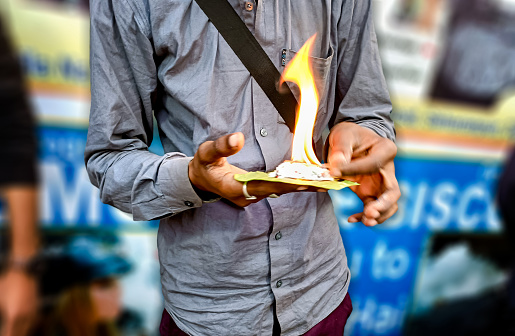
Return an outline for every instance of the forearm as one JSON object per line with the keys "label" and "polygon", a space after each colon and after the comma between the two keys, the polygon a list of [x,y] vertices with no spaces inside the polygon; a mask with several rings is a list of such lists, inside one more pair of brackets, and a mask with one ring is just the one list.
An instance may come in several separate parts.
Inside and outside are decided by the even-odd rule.
{"label": "forearm", "polygon": [[180,153],[167,153],[162,157],[143,149],[141,150],[115,151],[107,151],[89,155],[86,166],[91,182],[100,189],[100,197],[103,202],[112,205],[125,212],[132,213],[135,220],[150,220],[172,215],[202,205],[202,201],[195,192],[188,178],[188,164],[191,159]]}
{"label": "forearm", "polygon": [[170,153],[160,156],[150,153],[147,148],[152,142],[154,101],[161,86],[158,78],[149,23],[146,13],[134,12],[132,6],[126,6],[125,2],[94,0],[91,3],[91,58],[91,103],[90,120],[85,155],[86,168],[91,182],[100,189],[100,196],[102,201],[132,215],[135,220],[150,220],[172,215],[191,208],[201,206],[202,202],[193,189],[188,177],[188,164],[191,159],[180,153]]}
{"label": "forearm", "polygon": [[336,107],[330,127],[342,122],[352,122],[369,129],[381,136],[395,141],[395,131],[393,122],[390,117],[392,106],[385,79],[383,73],[371,11],[371,0],[346,2],[347,9],[343,11],[343,16],[339,27],[341,46],[338,55],[338,74]]}
{"label": "forearm", "polygon": [[0,301],[0,312],[2,319],[1,335],[15,335],[20,336],[27,335],[38,310],[38,294],[37,279],[32,272],[31,263],[39,248],[39,237],[37,225],[37,188],[31,185],[9,184],[0,190],[4,199],[7,203],[8,219],[10,226],[10,247],[7,266],[0,278],[0,293],[2,293]]}
{"label": "forearm", "polygon": [[10,257],[14,259],[20,259],[24,260],[29,259],[35,255],[39,247],[39,237],[37,220],[38,216],[37,205],[37,189],[33,186],[11,186],[2,188],[8,208],[8,220],[10,224],[10,239],[11,243],[10,252]]}

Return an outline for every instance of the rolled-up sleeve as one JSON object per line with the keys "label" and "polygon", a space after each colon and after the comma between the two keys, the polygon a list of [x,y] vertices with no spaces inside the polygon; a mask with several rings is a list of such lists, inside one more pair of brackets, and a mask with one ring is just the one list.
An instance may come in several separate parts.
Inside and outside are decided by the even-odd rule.
{"label": "rolled-up sleeve", "polygon": [[188,164],[191,158],[181,153],[167,153],[161,156],[148,152],[148,147],[152,141],[153,120],[152,113],[152,101],[158,91],[158,82],[149,25],[144,16],[123,0],[91,0],[91,39],[90,52],[91,74],[91,111],[85,155],[86,168],[91,182],[100,189],[100,197],[103,202],[112,205],[125,212],[132,213],[135,220],[148,220],[165,217],[189,209],[201,206],[202,202],[194,190],[188,178]]}
{"label": "rolled-up sleeve", "polygon": [[335,110],[330,126],[345,121],[354,122],[374,131],[381,136],[395,141],[395,131],[393,123],[390,117],[392,106],[383,73],[378,49],[377,40],[372,19],[371,0],[357,0],[353,1],[344,1],[340,19],[338,25],[338,36],[339,40],[337,86],[335,105]]}

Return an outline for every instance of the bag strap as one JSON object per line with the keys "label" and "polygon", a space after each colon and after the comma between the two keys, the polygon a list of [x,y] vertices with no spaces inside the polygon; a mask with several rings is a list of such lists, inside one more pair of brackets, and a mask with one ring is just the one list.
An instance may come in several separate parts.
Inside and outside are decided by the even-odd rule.
{"label": "bag strap", "polygon": [[292,133],[294,132],[296,113],[297,101],[290,89],[287,85],[280,86],[281,92],[278,91],[278,85],[281,75],[268,56],[233,8],[227,0],[195,0],[207,16],[259,85],[282,117]]}

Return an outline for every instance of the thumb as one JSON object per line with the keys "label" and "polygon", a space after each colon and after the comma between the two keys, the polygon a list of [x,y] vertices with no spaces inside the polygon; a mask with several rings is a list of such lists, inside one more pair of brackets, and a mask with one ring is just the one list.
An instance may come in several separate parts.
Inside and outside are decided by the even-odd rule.
{"label": "thumb", "polygon": [[352,147],[348,146],[348,150],[336,149],[329,149],[328,162],[331,175],[335,177],[342,177],[342,171],[345,166],[350,163],[352,155]]}
{"label": "thumb", "polygon": [[200,160],[203,164],[207,164],[215,162],[221,158],[230,156],[235,154],[240,151],[244,144],[244,137],[241,132],[237,132],[232,134],[226,135],[219,138],[214,141],[208,141],[201,144],[198,150],[198,156]]}

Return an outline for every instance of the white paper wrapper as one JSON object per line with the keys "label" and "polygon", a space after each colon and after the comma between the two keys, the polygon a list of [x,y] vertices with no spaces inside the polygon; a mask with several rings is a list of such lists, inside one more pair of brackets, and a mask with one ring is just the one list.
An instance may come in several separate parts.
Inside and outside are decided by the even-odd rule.
{"label": "white paper wrapper", "polygon": [[269,177],[283,178],[287,178],[307,180],[318,181],[333,181],[334,179],[330,174],[328,169],[317,165],[309,164],[303,162],[291,161],[285,161],[278,166],[274,171],[269,173]]}

